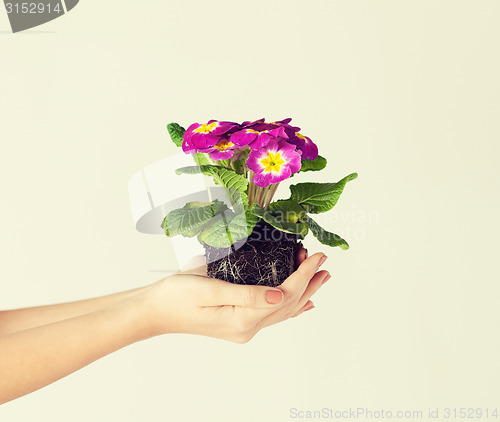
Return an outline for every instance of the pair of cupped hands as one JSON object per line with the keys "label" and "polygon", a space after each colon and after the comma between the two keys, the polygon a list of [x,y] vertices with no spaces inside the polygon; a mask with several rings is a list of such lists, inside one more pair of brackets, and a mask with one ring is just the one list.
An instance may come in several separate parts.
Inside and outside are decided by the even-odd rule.
{"label": "pair of cupped hands", "polygon": [[219,338],[239,343],[245,343],[252,339],[259,330],[303,313],[314,308],[311,298],[330,277],[329,271],[320,270],[327,257],[322,252],[309,256],[306,249],[301,245],[296,257],[297,267],[295,272],[276,288],[263,286],[239,285],[207,277],[205,265],[192,270],[180,272],[153,284],[146,289],[143,294],[150,318],[150,324],[153,336],[168,333],[182,333],[202,335]]}

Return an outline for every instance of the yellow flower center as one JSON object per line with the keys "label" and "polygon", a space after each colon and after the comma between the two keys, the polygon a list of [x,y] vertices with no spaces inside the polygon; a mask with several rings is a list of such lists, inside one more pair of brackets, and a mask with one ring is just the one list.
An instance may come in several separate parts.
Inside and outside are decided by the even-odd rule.
{"label": "yellow flower center", "polygon": [[232,147],[234,144],[231,142],[227,140],[222,140],[220,141],[214,145],[215,148],[221,151],[225,151],[228,148]]}
{"label": "yellow flower center", "polygon": [[279,152],[275,154],[268,152],[268,154],[267,158],[262,159],[261,162],[265,167],[264,171],[270,172],[274,170],[274,171],[279,172],[280,170],[280,166],[286,162],[282,158],[281,160],[281,155]]}
{"label": "yellow flower center", "polygon": [[217,123],[219,122],[214,122],[210,124],[203,124],[198,128],[193,131],[196,133],[205,133],[205,134],[210,132],[217,127]]}
{"label": "yellow flower center", "polygon": [[307,138],[303,135],[297,132],[296,131],[296,136],[303,140],[307,142]]}
{"label": "yellow flower center", "polygon": [[268,131],[269,130],[259,131],[261,132],[251,129],[247,129],[247,133],[257,133],[255,134],[267,133]]}

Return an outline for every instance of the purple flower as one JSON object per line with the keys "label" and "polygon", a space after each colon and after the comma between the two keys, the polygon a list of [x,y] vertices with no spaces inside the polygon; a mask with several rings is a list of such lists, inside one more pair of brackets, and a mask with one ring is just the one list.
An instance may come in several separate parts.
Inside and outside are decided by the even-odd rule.
{"label": "purple flower", "polygon": [[300,129],[301,128],[292,126],[288,123],[293,119],[289,118],[288,118],[283,120],[270,123],[272,125],[280,127],[283,127],[288,139],[290,140],[294,138],[295,137],[295,133],[300,131]]}
{"label": "purple flower", "polygon": [[308,159],[313,160],[317,158],[318,154],[318,148],[310,138],[303,135],[299,133],[300,129],[299,127],[295,127],[290,125],[291,117],[283,120],[271,123],[271,124],[279,127],[283,127],[288,139],[287,138],[287,142],[294,144],[301,155],[301,159]]}
{"label": "purple flower", "polygon": [[183,141],[182,148],[184,152],[193,154],[201,150],[211,148],[215,146],[220,141],[225,137],[224,135],[232,129],[233,129],[239,126],[235,123],[222,121],[210,120],[207,124],[202,124],[194,123],[185,131]]}
{"label": "purple flower", "polygon": [[303,144],[297,147],[302,151],[302,159],[315,160],[318,156],[318,147],[310,138],[303,135],[296,131],[295,136],[295,140],[296,138]]}
{"label": "purple flower", "polygon": [[283,127],[268,123],[265,123],[264,119],[261,119],[254,122],[245,122],[241,125],[242,129],[231,134],[230,138],[233,143],[241,145],[249,145],[252,150],[260,149],[268,144],[272,140],[280,140],[277,138],[288,138]]}
{"label": "purple flower", "polygon": [[301,164],[301,158],[297,151],[295,151],[295,146],[285,141],[278,142],[274,139],[269,141],[267,145],[260,149],[251,151],[246,162],[249,169],[253,171],[255,174],[252,180],[258,187],[266,187],[271,184],[278,183],[291,176],[291,174],[300,170]]}
{"label": "purple flower", "polygon": [[239,146],[232,143],[227,135],[221,137],[217,143],[213,147],[209,148],[200,149],[199,152],[208,153],[213,160],[218,161],[216,160],[228,159],[234,156],[235,149]]}

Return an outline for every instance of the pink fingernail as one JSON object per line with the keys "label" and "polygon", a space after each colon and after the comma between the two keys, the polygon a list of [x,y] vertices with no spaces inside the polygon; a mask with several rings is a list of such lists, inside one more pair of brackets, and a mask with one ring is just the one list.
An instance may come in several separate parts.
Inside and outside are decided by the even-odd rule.
{"label": "pink fingernail", "polygon": [[321,267],[328,257],[325,255],[323,255],[319,261],[318,264],[318,268]]}
{"label": "pink fingernail", "polygon": [[268,290],[266,293],[266,298],[268,303],[272,304],[276,304],[281,303],[281,302],[283,298],[283,292],[279,290]]}
{"label": "pink fingernail", "polygon": [[329,276],[326,276],[322,282],[322,285],[326,283],[331,277],[331,275],[327,275]]}
{"label": "pink fingernail", "polygon": [[311,306],[305,309],[304,312],[311,310],[315,308],[315,305],[311,305]]}

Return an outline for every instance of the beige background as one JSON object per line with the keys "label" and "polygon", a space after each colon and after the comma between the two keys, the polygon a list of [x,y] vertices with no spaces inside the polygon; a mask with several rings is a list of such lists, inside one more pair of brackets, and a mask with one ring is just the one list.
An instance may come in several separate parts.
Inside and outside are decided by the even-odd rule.
{"label": "beige background", "polygon": [[353,247],[347,252],[321,247],[310,237],[306,243],[310,251],[324,250],[330,256],[325,266],[334,276],[315,297],[316,309],[302,317],[265,330],[246,346],[206,338],[173,335],[133,345],[33,394],[0,407],[0,420],[8,422],[43,421],[290,421],[290,407],[305,410],[358,407],[392,410],[425,410],[431,407],[500,407],[499,272],[499,142],[500,62],[498,53],[500,6],[499,1],[262,1],[196,1],[140,2],[82,0],[70,14],[26,33],[10,34],[6,15],[0,12],[1,100],[0,308],[11,308],[78,299],[143,285],[163,276],[154,270],[176,267],[169,239],[135,232],[129,210],[127,184],[132,173],[174,152],[164,125],[173,120],[185,125],[213,118],[235,120],[291,117],[318,145],[330,162],[324,173],[301,175],[301,180],[335,181],[356,170],[360,178],[348,185],[335,213],[321,220],[328,228],[346,236]]}

